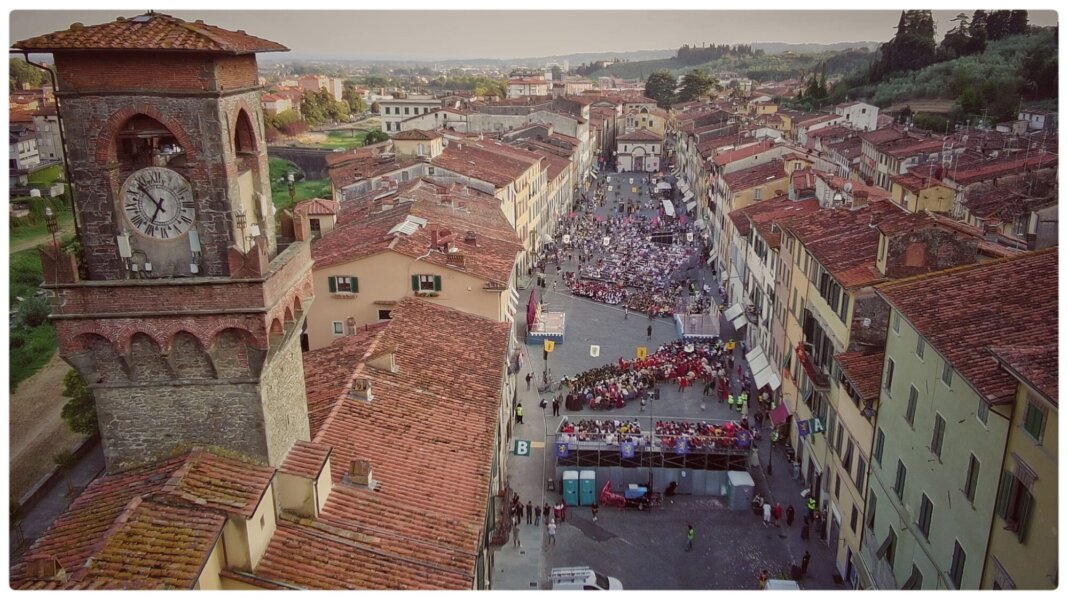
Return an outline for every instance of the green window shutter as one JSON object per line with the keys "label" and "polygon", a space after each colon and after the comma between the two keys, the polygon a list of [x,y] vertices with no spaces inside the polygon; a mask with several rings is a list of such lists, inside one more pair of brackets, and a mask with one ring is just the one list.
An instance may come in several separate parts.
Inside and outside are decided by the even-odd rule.
{"label": "green window shutter", "polygon": [[1025,491],[1021,491],[1018,527],[1016,533],[1018,539],[1021,543],[1025,542],[1026,532],[1028,526],[1029,516],[1033,502],[1033,498],[1029,492]]}
{"label": "green window shutter", "polygon": [[353,293],[358,293],[359,291],[358,278],[355,276],[349,276],[351,277],[352,285],[352,289]]}
{"label": "green window shutter", "polygon": [[328,287],[330,293],[336,293],[337,289],[336,277],[330,276],[332,277],[328,277]]}
{"label": "green window shutter", "polygon": [[419,276],[417,275],[413,275],[411,276],[411,280],[412,290],[415,291],[419,291]]}
{"label": "green window shutter", "polygon": [[434,290],[439,292],[442,288],[441,287],[441,276],[435,275],[434,278]]}
{"label": "green window shutter", "polygon": [[1010,496],[1010,492],[1014,477],[1010,472],[1006,471],[1003,474],[997,497],[996,514],[1004,520],[1006,517]]}

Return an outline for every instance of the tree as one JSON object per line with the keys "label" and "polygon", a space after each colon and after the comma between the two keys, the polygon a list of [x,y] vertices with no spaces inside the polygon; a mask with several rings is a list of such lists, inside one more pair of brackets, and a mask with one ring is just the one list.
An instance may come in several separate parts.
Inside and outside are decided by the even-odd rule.
{"label": "tree", "polygon": [[1010,29],[1011,11],[1007,10],[997,10],[989,13],[985,28],[988,39],[992,41],[1002,39],[1010,34]]}
{"label": "tree", "polygon": [[988,37],[986,27],[988,16],[985,10],[976,10],[973,14],[971,21],[968,28],[968,42],[966,48],[966,54],[976,54],[984,51]]}
{"label": "tree", "polygon": [[381,108],[379,102],[375,101],[371,103],[370,109],[373,114],[381,114]]}
{"label": "tree", "polygon": [[1022,89],[1027,96],[1034,98],[1053,98],[1057,96],[1058,88],[1058,59],[1056,50],[1047,46],[1038,46],[1026,55],[1021,66],[1021,73],[1023,80]]}
{"label": "tree", "polygon": [[669,71],[661,70],[651,74],[646,82],[644,95],[649,98],[656,100],[659,107],[667,109],[675,100],[676,79]]}
{"label": "tree", "polygon": [[939,48],[939,56],[940,60],[950,60],[967,54],[967,50],[970,42],[969,33],[969,17],[963,12],[957,15],[952,21],[958,25],[950,29],[946,34]]}
{"label": "tree", "polygon": [[69,450],[63,450],[53,455],[53,461],[58,470],[64,474],[67,491],[67,497],[71,496],[74,490],[71,475],[71,471],[76,464],[77,460],[73,453]]}
{"label": "tree", "polygon": [[95,397],[93,392],[78,373],[72,369],[67,372],[63,379],[63,396],[69,399],[63,407],[60,415],[73,433],[93,435],[98,431],[98,424],[95,403]]}
{"label": "tree", "polygon": [[1020,35],[1028,33],[1028,12],[1025,10],[1012,10],[1009,17],[1008,30],[1008,35]]}
{"label": "tree", "polygon": [[305,94],[301,106],[301,112],[304,116],[304,121],[311,126],[316,126],[331,121],[335,122],[347,119],[349,108],[347,104],[337,101],[329,91],[325,89]]}
{"label": "tree", "polygon": [[378,143],[389,140],[390,136],[386,132],[379,130],[370,130],[364,140],[364,145],[369,145]]}
{"label": "tree", "polygon": [[355,85],[350,85],[346,84],[343,91],[343,99],[348,105],[351,113],[361,113],[366,111],[367,107],[366,103],[356,90]]}
{"label": "tree", "polygon": [[30,328],[37,327],[46,323],[52,308],[46,299],[38,297],[33,297],[25,300],[20,304],[17,314],[22,324]]}
{"label": "tree", "polygon": [[718,80],[711,76],[703,69],[697,69],[692,71],[684,76],[681,88],[676,99],[679,102],[688,102],[706,96],[709,92],[718,87]]}
{"label": "tree", "polygon": [[14,90],[23,89],[25,85],[32,88],[38,87],[45,81],[45,73],[40,69],[29,64],[24,60],[20,58],[11,58],[9,61],[9,90]]}

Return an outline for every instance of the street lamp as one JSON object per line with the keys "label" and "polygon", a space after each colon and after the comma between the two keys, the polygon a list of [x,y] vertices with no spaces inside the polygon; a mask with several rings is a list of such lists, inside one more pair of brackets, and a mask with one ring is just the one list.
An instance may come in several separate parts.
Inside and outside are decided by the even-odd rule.
{"label": "street lamp", "polygon": [[57,217],[50,207],[45,207],[45,221],[47,229],[51,235],[54,248],[56,252],[56,259],[54,265],[53,281],[58,282],[59,256],[59,245],[57,241],[57,235],[59,228]]}
{"label": "street lamp", "polygon": [[289,172],[286,176],[290,199],[290,205],[293,206],[295,205],[295,178],[293,173]]}
{"label": "street lamp", "polygon": [[244,233],[247,223],[247,216],[243,209],[238,209],[235,213],[235,223],[239,231],[242,244],[242,251],[247,251],[246,241]]}

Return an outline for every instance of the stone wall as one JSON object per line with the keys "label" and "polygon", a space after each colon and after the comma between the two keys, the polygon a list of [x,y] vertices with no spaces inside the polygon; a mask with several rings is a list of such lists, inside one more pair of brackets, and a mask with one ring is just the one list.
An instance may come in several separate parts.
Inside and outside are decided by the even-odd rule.
{"label": "stone wall", "polygon": [[978,238],[965,237],[954,231],[931,227],[897,235],[888,240],[886,263],[886,275],[891,278],[898,279],[929,272],[938,271],[958,266],[975,263],[977,259]]}
{"label": "stone wall", "polygon": [[888,327],[890,309],[884,300],[876,295],[873,288],[869,287],[857,291],[854,296],[854,303],[849,346],[846,351],[854,351],[877,348],[882,348],[884,344]]}
{"label": "stone wall", "polygon": [[310,430],[299,332],[304,322],[303,314],[287,333],[287,339],[273,350],[261,375],[261,387],[268,462],[273,465],[280,465],[293,444],[299,440],[310,441]]}

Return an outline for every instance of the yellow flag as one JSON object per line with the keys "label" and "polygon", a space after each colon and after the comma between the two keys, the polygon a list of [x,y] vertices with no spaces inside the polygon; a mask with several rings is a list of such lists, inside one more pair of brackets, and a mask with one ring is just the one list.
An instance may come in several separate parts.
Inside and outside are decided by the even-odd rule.
{"label": "yellow flag", "polygon": [[636,348],[636,355],[638,359],[642,359],[646,358],[648,351],[647,347],[640,346]]}
{"label": "yellow flag", "polygon": [[551,340],[544,340],[544,350],[549,353],[553,352],[555,345],[555,341]]}

